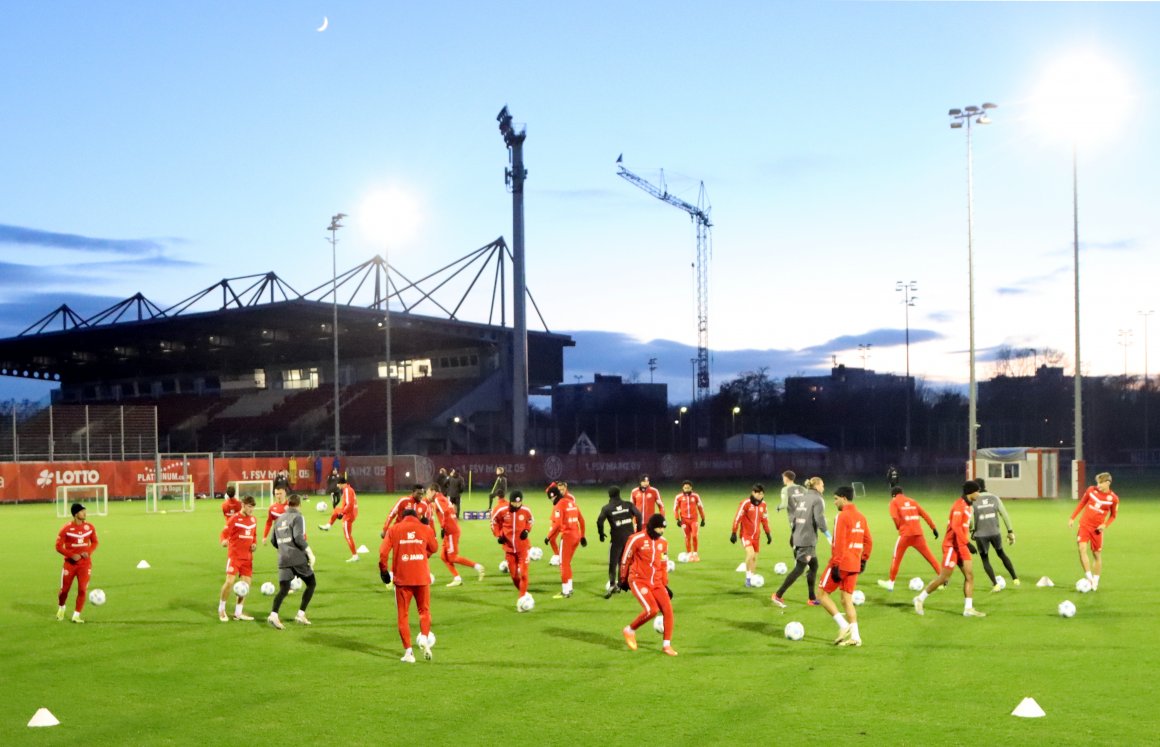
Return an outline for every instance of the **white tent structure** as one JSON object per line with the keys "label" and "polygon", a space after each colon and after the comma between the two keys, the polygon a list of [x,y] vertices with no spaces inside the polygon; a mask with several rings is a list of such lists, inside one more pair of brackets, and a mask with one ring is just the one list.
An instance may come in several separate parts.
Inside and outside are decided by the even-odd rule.
{"label": "white tent structure", "polygon": [[796,434],[755,434],[745,433],[731,436],[725,440],[725,453],[797,453],[816,454],[820,455],[829,452],[829,447]]}

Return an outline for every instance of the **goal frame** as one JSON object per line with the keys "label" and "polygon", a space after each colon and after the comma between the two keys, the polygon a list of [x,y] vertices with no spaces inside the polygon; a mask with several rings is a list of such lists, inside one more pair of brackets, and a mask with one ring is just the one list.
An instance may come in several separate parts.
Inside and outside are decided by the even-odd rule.
{"label": "goal frame", "polygon": [[[162,510],[172,510],[176,512],[194,512],[195,500],[194,484],[192,480],[188,481],[166,481],[150,483],[146,483],[146,493],[145,500],[147,513],[156,513]],[[181,491],[180,498],[176,497],[172,504],[161,505],[166,495],[165,490]]]}
{"label": "goal frame", "polygon": [[[227,488],[234,485],[236,492],[236,498],[240,500],[246,494],[252,495],[255,499],[257,510],[267,510],[273,501],[273,480],[231,480],[227,482]],[[252,486],[257,485],[262,486],[263,490],[257,493],[250,491],[243,490],[243,486]]]}
{"label": "goal frame", "polygon": [[[71,518],[70,504],[74,502],[85,502],[88,514],[96,516],[108,516],[108,486],[103,484],[96,485],[57,485],[54,502],[57,518]],[[73,492],[86,494],[79,499],[74,499],[69,496]],[[94,490],[96,495],[91,495]]]}

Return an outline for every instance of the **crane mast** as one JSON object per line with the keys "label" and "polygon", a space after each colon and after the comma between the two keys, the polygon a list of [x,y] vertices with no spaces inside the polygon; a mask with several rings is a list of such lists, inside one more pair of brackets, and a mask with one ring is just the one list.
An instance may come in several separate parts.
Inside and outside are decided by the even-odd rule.
{"label": "crane mast", "polygon": [[[618,175],[656,198],[682,210],[690,216],[696,231],[696,258],[697,356],[694,360],[695,370],[694,405],[708,401],[710,393],[710,373],[708,339],[708,267],[711,254],[710,208],[703,181],[700,186],[697,204],[693,205],[670,193],[665,182],[663,169],[660,174],[660,185],[655,185],[623,166],[622,156],[617,159],[617,171]],[[696,419],[696,433],[699,442],[708,436],[708,414],[703,407],[695,407]]]}

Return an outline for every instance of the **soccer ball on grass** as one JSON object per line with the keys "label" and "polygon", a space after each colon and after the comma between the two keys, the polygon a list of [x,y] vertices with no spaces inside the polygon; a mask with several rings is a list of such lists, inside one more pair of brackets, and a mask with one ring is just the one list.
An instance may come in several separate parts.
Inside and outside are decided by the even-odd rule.
{"label": "soccer ball on grass", "polygon": [[677,562],[682,563],[688,563],[688,552],[680,552],[677,557]]}
{"label": "soccer ball on grass", "polygon": [[750,580],[750,586],[752,587],[759,588],[764,586],[765,581],[763,576],[759,574],[754,574]]}
{"label": "soccer ball on grass", "polygon": [[1069,600],[1065,600],[1060,602],[1057,609],[1060,616],[1066,618],[1072,618],[1076,613],[1076,607],[1074,603]]}
{"label": "soccer ball on grass", "polygon": [[261,594],[267,596],[273,596],[276,592],[276,586],[272,582],[268,581],[262,584],[260,588]]}
{"label": "soccer ball on grass", "polygon": [[561,566],[561,556],[557,554],[553,554],[549,560],[549,565],[554,566]]}
{"label": "soccer ball on grass", "polygon": [[302,579],[296,576],[290,581],[290,591],[295,592],[301,590],[305,585]]}
{"label": "soccer ball on grass", "polygon": [[528,551],[527,555],[527,559],[534,562],[542,559],[543,555],[543,550],[538,547],[531,547]]}
{"label": "soccer ball on grass", "polygon": [[788,567],[786,563],[782,562],[777,562],[774,567],[774,572],[778,575],[786,575],[788,572]]}
{"label": "soccer ball on grass", "polygon": [[500,573],[506,573],[509,571],[509,567],[508,563],[505,559],[499,563],[498,569]]}
{"label": "soccer ball on grass", "polygon": [[663,615],[657,614],[653,619],[653,629],[659,634],[663,635],[664,631],[664,620]]}
{"label": "soccer ball on grass", "polygon": [[801,641],[804,637],[804,627],[802,623],[795,621],[791,621],[784,627],[784,634],[786,638],[792,641]]}
{"label": "soccer ball on grass", "polygon": [[327,513],[329,506],[325,501],[319,501],[316,505],[316,510],[320,513]]}
{"label": "soccer ball on grass", "polygon": [[530,593],[526,593],[518,598],[516,607],[518,612],[529,612],[534,608],[535,604],[534,599]]}
{"label": "soccer ball on grass", "polygon": [[106,600],[106,596],[104,591],[100,589],[94,589],[89,592],[88,598],[90,603],[97,606],[105,604]]}
{"label": "soccer ball on grass", "polygon": [[233,586],[233,590],[235,595],[241,598],[246,597],[250,591],[250,585],[248,582],[239,580]]}
{"label": "soccer ball on grass", "polygon": [[996,575],[996,581],[995,586],[1000,590],[1004,590],[1007,585],[1006,579],[1001,575]]}
{"label": "soccer ball on grass", "polygon": [[925,587],[925,583],[923,581],[920,577],[915,577],[910,580],[909,585],[909,589],[916,592],[920,591]]}
{"label": "soccer ball on grass", "polygon": [[853,592],[851,596],[853,604],[859,606],[865,603],[866,598],[864,592],[859,589]]}
{"label": "soccer ball on grass", "polygon": [[675,562],[671,560],[667,560],[667,571],[671,572],[675,571],[676,566]]}
{"label": "soccer ball on grass", "polygon": [[1075,585],[1076,592],[1085,593],[1092,591],[1092,583],[1085,577],[1078,579]]}

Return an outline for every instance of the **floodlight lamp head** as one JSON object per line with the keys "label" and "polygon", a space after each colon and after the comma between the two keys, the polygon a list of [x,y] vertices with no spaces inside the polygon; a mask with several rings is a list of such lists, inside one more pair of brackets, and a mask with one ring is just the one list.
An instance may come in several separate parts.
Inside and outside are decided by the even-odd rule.
{"label": "floodlight lamp head", "polygon": [[982,109],[986,110],[995,109],[998,105],[993,103],[987,102],[982,105]]}
{"label": "floodlight lamp head", "polygon": [[949,109],[948,116],[954,117],[961,115],[962,112],[961,109],[955,108]]}
{"label": "floodlight lamp head", "polygon": [[961,121],[954,121],[949,125],[953,129],[958,129],[962,128],[963,124]]}
{"label": "floodlight lamp head", "polygon": [[985,114],[978,117],[975,121],[976,124],[983,125],[988,125],[992,123],[989,117],[988,118]]}
{"label": "floodlight lamp head", "polygon": [[972,105],[965,107],[965,112],[968,114],[974,114],[979,111],[979,107]]}

